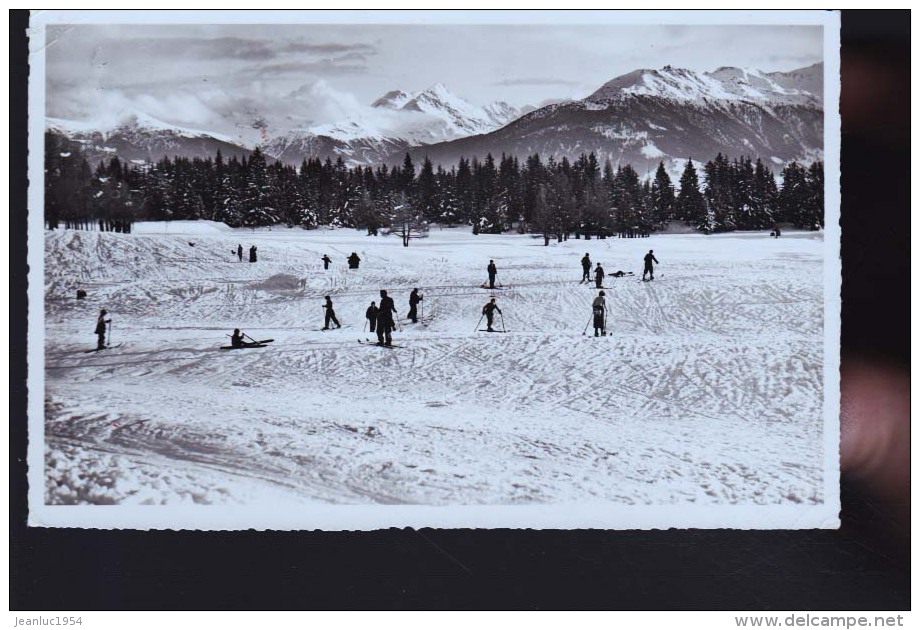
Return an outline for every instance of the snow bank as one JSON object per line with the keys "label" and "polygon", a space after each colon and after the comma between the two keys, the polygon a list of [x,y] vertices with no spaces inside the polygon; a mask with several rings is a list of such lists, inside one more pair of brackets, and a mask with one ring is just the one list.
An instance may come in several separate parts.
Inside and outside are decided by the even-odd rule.
{"label": "snow bank", "polygon": [[138,222],[133,225],[132,232],[138,234],[169,234],[200,235],[230,233],[235,230],[221,222],[205,220],[195,221],[173,221],[151,222]]}

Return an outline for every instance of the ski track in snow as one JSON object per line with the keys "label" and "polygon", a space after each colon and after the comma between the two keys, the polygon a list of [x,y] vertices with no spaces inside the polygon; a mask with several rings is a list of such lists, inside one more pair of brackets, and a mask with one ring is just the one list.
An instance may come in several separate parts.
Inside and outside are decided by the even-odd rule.
{"label": "ski track in snow", "polygon": [[[526,235],[472,236],[468,230],[440,230],[404,249],[396,237],[365,237],[360,231],[242,230],[213,234],[121,234],[71,231],[47,233],[45,254],[46,376],[46,501],[50,504],[171,504],[346,503],[499,504],[601,501],[630,504],[776,504],[823,502],[822,381],[823,294],[820,235],[795,233],[778,240],[758,234],[656,236],[645,239],[570,240],[548,246]],[[609,337],[582,335],[596,290],[581,283],[580,257],[586,251],[610,273],[621,269],[636,275],[606,279]],[[400,323],[392,350],[356,343],[375,336],[362,330],[364,309],[386,287],[396,301]],[[505,336],[473,332],[482,307],[493,293],[481,287],[489,258],[495,258],[501,289],[494,292],[502,312],[494,324]],[[110,310],[117,349],[84,355],[100,307]],[[220,351],[235,326],[257,339],[274,338],[269,348]],[[344,329],[321,332],[324,295],[331,296]],[[642,255],[652,247],[661,262],[654,282],[640,282]],[[408,295],[414,286],[424,294],[418,325],[407,321]],[[258,246],[259,263],[238,262],[236,244]],[[345,257],[354,250],[362,259],[360,270],[348,270]],[[334,260],[327,272],[319,259],[325,252]],[[74,300],[77,287],[89,291],[87,300]]]}

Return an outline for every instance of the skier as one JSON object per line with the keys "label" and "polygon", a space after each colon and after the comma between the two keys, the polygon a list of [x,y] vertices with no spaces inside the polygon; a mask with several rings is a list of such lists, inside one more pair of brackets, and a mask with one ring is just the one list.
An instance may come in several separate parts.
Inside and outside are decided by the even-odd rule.
{"label": "skier", "polygon": [[600,291],[597,297],[593,300],[592,305],[593,316],[594,336],[597,337],[602,335],[606,337],[606,318],[607,310],[604,290]]}
{"label": "skier", "polygon": [[349,269],[358,269],[359,267],[360,259],[356,253],[357,252],[353,252],[348,258]]}
{"label": "skier", "polygon": [[395,306],[393,299],[388,296],[386,290],[380,290],[381,301],[378,309],[377,320],[377,331],[378,345],[392,346],[392,333],[394,326],[393,314],[397,312]]}
{"label": "skier", "polygon": [[645,280],[646,274],[650,276],[649,280],[654,280],[654,276],[653,263],[659,264],[653,253],[653,250],[649,250],[648,254],[645,255],[644,260],[644,268],[642,280]]}
{"label": "skier", "polygon": [[332,261],[325,253],[321,259],[323,261],[324,265],[324,269],[327,270],[329,269],[329,265]]}
{"label": "skier", "polygon": [[366,318],[369,324],[369,332],[374,333],[376,330],[376,326],[378,314],[378,309],[375,302],[373,300],[370,305],[366,311]]}
{"label": "skier", "polygon": [[605,275],[605,273],[599,261],[594,271],[596,288],[601,289]]}
{"label": "skier", "polygon": [[337,328],[342,328],[336,317],[331,299],[331,297],[327,295],[325,298],[325,303],[322,308],[326,309],[324,326],[322,330],[328,330],[330,322],[334,322]]}
{"label": "skier", "polygon": [[94,332],[97,336],[97,350],[105,349],[106,346],[105,341],[105,337],[107,330],[107,324],[111,324],[111,318],[106,319],[107,311],[103,308],[100,312]]}
{"label": "skier", "polygon": [[487,267],[487,270],[489,278],[489,288],[494,290],[495,286],[495,281],[497,270],[493,260],[490,259],[490,263]]}
{"label": "skier", "polygon": [[257,262],[257,249],[254,245],[250,247],[249,254],[249,263],[253,263]]}
{"label": "skier", "polygon": [[489,303],[488,303],[483,307],[482,312],[486,317],[487,321],[487,332],[494,332],[492,325],[493,325],[494,313],[496,310],[500,315],[502,312],[496,303],[496,299],[492,298]]}
{"label": "skier", "polygon": [[419,302],[423,301],[423,297],[418,292],[418,288],[414,288],[410,295],[409,301],[410,305],[410,309],[407,317],[412,320],[413,323],[417,323],[418,319],[417,309]]}
{"label": "skier", "polygon": [[241,244],[238,244],[238,245],[236,252],[240,263],[243,261],[243,249]]}
{"label": "skier", "polygon": [[588,282],[590,279],[591,265],[591,261],[588,253],[587,252],[581,260],[583,271],[583,276],[581,282]]}

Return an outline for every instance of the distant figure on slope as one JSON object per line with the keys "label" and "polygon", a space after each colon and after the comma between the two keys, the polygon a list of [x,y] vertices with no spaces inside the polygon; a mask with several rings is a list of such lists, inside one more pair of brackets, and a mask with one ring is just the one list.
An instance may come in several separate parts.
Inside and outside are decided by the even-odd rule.
{"label": "distant figure on slope", "polygon": [[349,269],[359,269],[359,264],[361,259],[358,256],[356,252],[352,252],[348,259]]}
{"label": "distant figure on slope", "polygon": [[254,245],[250,247],[249,252],[249,263],[253,263],[257,262],[257,249]]}
{"label": "distant figure on slope", "polygon": [[487,267],[487,271],[489,279],[489,288],[494,290],[495,286],[495,280],[497,273],[497,269],[494,263],[494,260],[490,260],[490,262]]}
{"label": "distant figure on slope", "polygon": [[587,252],[581,260],[583,270],[583,274],[581,282],[586,282],[590,281],[591,265],[591,261],[588,253]]}
{"label": "distant figure on slope", "polygon": [[596,267],[594,271],[596,287],[598,289],[602,288],[603,282],[605,275],[604,269],[602,268],[601,263],[598,262]]}
{"label": "distant figure on slope", "polygon": [[336,317],[331,299],[331,297],[327,295],[325,298],[325,304],[322,306],[325,310],[325,320],[323,330],[328,330],[330,322],[334,323],[337,328],[342,328]]}
{"label": "distant figure on slope", "polygon": [[414,288],[410,295],[409,301],[410,305],[410,309],[407,317],[412,320],[413,323],[417,323],[418,319],[417,306],[423,300],[423,296],[419,295],[418,288]]}
{"label": "distant figure on slope", "polygon": [[321,259],[323,261],[325,270],[328,270],[330,264],[332,261],[325,253]]}
{"label": "distant figure on slope", "polygon": [[240,263],[243,261],[243,249],[241,244],[238,244],[238,245],[236,252]]}
{"label": "distant figure on slope", "polygon": [[775,224],[770,234],[770,236],[775,238],[779,238],[781,234],[779,226]]}
{"label": "distant figure on slope", "polygon": [[369,328],[369,332],[373,333],[376,331],[376,327],[378,315],[378,308],[373,300],[370,305],[366,311],[366,318],[368,321]]}
{"label": "distant figure on slope", "polygon": [[502,312],[496,303],[496,299],[492,298],[482,309],[482,313],[486,316],[487,322],[487,332],[494,332],[493,328],[494,312],[497,310],[500,315]]}
{"label": "distant figure on slope", "polygon": [[394,326],[393,314],[397,312],[395,306],[393,299],[388,296],[386,290],[381,290],[380,293],[381,300],[378,311],[377,318],[377,331],[378,345],[392,345],[392,333]]}
{"label": "distant figure on slope", "polygon": [[594,336],[597,337],[601,335],[606,336],[606,321],[607,309],[604,291],[600,291],[598,295],[593,301],[592,306],[593,318]]}
{"label": "distant figure on slope", "polygon": [[240,329],[236,328],[231,336],[231,348],[240,348],[245,345],[244,336],[241,332]]}
{"label": "distant figure on slope", "polygon": [[644,260],[644,268],[643,275],[642,279],[645,280],[647,273],[650,280],[654,280],[654,274],[653,263],[659,264],[653,253],[653,250],[649,250],[649,252],[645,255]]}
{"label": "distant figure on slope", "polygon": [[107,329],[107,324],[111,324],[111,319],[106,319],[107,311],[103,308],[100,312],[94,332],[97,336],[97,349],[101,350],[106,347],[105,340]]}

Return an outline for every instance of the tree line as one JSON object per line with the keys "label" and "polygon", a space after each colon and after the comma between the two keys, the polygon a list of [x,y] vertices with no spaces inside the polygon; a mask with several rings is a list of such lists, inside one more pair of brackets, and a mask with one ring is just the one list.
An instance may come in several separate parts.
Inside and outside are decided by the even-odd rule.
{"label": "tree line", "polygon": [[600,165],[594,153],[583,154],[573,161],[531,155],[521,164],[516,156],[462,158],[448,170],[426,158],[418,168],[407,153],[401,166],[348,166],[341,160],[306,158],[298,169],[267,158],[257,147],[249,156],[224,158],[219,151],[214,158],[165,157],[156,163],[128,164],[115,157],[91,167],[79,144],[48,132],[45,150],[45,217],[48,228],[98,226],[105,230],[129,231],[132,221],[210,219],[235,227],[283,225],[311,228],[326,226],[366,228],[371,234],[382,228],[402,229],[429,224],[471,225],[475,233],[498,233],[513,229],[543,235],[546,242],[570,237],[645,236],[677,220],[705,233],[767,228],[779,222],[813,230],[823,226],[823,163],[817,160],[807,167],[792,161],[782,169],[780,186],[770,168],[747,157],[731,159],[720,154],[703,165],[701,186],[696,164],[688,158],[676,187],[662,162],[653,176],[643,180],[631,165]]}

